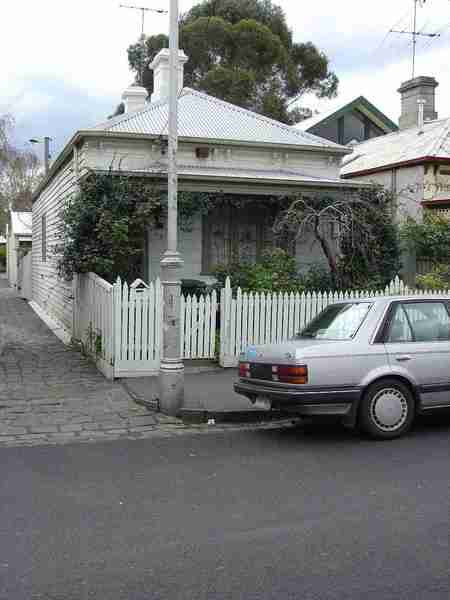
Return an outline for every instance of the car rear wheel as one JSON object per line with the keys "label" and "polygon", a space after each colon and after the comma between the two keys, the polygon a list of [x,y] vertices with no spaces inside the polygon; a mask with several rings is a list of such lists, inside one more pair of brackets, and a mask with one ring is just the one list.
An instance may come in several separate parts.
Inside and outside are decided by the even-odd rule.
{"label": "car rear wheel", "polygon": [[410,429],[414,416],[414,400],[411,392],[406,385],[395,379],[385,379],[370,386],[362,398],[360,409],[360,424],[362,429],[372,437],[380,439],[392,439],[402,436]]}

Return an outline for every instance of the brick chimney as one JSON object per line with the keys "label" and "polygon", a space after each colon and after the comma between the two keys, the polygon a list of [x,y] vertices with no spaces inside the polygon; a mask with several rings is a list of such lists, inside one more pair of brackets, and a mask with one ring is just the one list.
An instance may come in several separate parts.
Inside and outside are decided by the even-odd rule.
{"label": "brick chimney", "polygon": [[420,76],[402,83],[398,91],[401,95],[401,115],[399,119],[399,128],[402,130],[419,125],[420,109],[421,103],[417,101],[426,101],[423,105],[423,120],[426,121],[438,119],[435,110],[435,90],[439,83],[432,77]]}
{"label": "brick chimney", "polygon": [[[169,94],[169,64],[170,54],[169,49],[164,48],[157,54],[149,66],[154,71],[154,90],[151,98],[151,102],[156,102],[168,98]],[[184,64],[187,62],[188,58],[181,49],[179,51],[178,80],[178,89],[179,93],[183,89],[184,83]]]}

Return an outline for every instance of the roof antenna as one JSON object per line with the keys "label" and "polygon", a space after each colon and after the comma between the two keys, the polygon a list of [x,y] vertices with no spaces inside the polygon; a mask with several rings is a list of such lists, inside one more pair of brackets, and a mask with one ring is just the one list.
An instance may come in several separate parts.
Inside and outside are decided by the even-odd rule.
{"label": "roof antenna", "polygon": [[146,7],[131,5],[124,5],[120,4],[119,7],[122,8],[127,8],[141,11],[141,34],[140,39],[142,46],[142,55],[140,68],[139,79],[140,84],[143,88],[143,80],[145,57],[145,36],[144,32],[145,18],[145,12],[151,12],[159,14],[168,14],[168,11],[161,9],[154,9]]}
{"label": "roof antenna", "polygon": [[420,36],[432,38],[440,37],[441,33],[424,33],[420,31],[417,31],[417,5],[419,2],[421,7],[425,4],[426,0],[413,0],[414,2],[413,31],[401,30],[397,30],[391,29],[388,33],[394,33],[411,35],[413,40],[412,61],[412,80],[415,76],[415,67],[416,53],[417,37]]}

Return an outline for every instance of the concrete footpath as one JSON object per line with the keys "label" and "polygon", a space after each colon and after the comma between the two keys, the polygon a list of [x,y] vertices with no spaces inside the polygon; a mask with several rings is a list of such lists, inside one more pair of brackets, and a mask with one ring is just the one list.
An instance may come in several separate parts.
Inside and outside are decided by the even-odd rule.
{"label": "concrete footpath", "polygon": [[[237,369],[224,369],[211,367],[209,371],[195,372],[195,367],[187,366],[185,374],[185,398],[181,416],[186,422],[207,422],[212,419],[217,423],[232,422],[249,422],[280,418],[280,414],[254,408],[250,401],[234,392],[233,385],[237,378]],[[124,385],[136,402],[151,407],[158,407],[158,385],[157,378],[143,377],[123,380]]]}

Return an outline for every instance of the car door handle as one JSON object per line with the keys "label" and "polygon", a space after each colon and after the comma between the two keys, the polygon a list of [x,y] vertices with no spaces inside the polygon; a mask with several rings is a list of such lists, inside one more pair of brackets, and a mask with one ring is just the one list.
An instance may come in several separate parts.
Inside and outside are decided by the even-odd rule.
{"label": "car door handle", "polygon": [[409,355],[398,355],[400,356],[396,356],[396,360],[400,362],[403,362],[411,360],[412,357]]}

